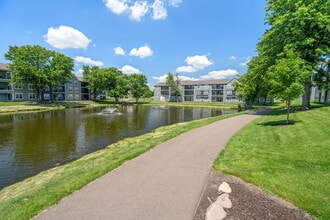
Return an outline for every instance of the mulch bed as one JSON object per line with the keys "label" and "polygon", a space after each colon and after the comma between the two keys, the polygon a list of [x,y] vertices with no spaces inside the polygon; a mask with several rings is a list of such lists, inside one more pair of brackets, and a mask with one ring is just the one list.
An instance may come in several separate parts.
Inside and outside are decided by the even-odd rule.
{"label": "mulch bed", "polygon": [[263,220],[276,219],[288,219],[292,220],[313,219],[310,215],[291,204],[278,197],[272,196],[264,192],[260,189],[253,185],[245,182],[239,178],[223,174],[213,171],[211,171],[205,190],[195,214],[194,220],[204,220],[207,208],[211,205],[210,199],[213,203],[218,196],[218,187],[223,182],[227,182],[233,191],[228,195],[232,203],[232,208],[228,209],[225,208],[227,215],[225,219]]}

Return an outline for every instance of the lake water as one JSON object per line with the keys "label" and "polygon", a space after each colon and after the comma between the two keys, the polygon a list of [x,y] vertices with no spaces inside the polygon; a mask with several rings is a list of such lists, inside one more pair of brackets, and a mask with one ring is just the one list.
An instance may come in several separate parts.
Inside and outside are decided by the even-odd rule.
{"label": "lake water", "polygon": [[137,136],[151,131],[161,126],[224,114],[233,113],[233,110],[222,110],[211,108],[175,107],[166,107],[136,105],[132,106],[124,106],[118,107],[118,113],[111,114],[113,109],[105,107],[72,109],[21,114],[0,115],[0,189],[11,184],[15,183],[49,168],[72,161],[84,155],[103,148],[126,137]]}

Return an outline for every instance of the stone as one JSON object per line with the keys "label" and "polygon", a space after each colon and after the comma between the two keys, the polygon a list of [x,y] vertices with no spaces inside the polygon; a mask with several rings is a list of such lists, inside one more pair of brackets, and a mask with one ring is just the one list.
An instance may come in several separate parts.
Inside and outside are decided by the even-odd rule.
{"label": "stone", "polygon": [[224,209],[215,202],[208,207],[206,213],[205,220],[223,220],[226,216],[227,215]]}
{"label": "stone", "polygon": [[231,188],[227,182],[224,182],[219,186],[218,191],[219,194],[224,193],[230,193],[232,192]]}
{"label": "stone", "polygon": [[222,194],[219,196],[218,197],[216,201],[214,202],[218,205],[224,208],[232,208],[232,203],[230,199],[229,198],[229,194],[225,193],[223,194]]}

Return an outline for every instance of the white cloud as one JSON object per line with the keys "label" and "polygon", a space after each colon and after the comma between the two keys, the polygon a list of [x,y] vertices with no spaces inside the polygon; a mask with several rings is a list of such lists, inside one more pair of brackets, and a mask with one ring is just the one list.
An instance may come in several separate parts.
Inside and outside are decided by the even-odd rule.
{"label": "white cloud", "polygon": [[230,69],[228,69],[226,70],[212,71],[210,72],[206,75],[201,76],[202,79],[224,79],[228,77],[235,76],[238,74],[239,74],[236,70]]}
{"label": "white cloud", "polygon": [[155,1],[152,5],[153,13],[152,18],[156,20],[165,19],[167,16],[167,11],[164,5],[164,2],[161,0],[155,0]]}
{"label": "white cloud", "polygon": [[133,6],[130,7],[131,12],[130,17],[133,20],[140,21],[141,19],[141,17],[145,16],[149,10],[149,6],[148,2],[144,1],[135,1],[133,5]]}
{"label": "white cloud", "polygon": [[131,50],[129,55],[133,56],[137,56],[141,58],[145,58],[146,57],[151,56],[153,55],[153,51],[149,48],[151,47],[145,46],[143,46],[139,48],[134,48]]}
{"label": "white cloud", "polygon": [[[159,82],[166,82],[166,80],[167,74],[163,75],[159,77],[156,76],[152,77],[153,79]],[[183,81],[190,80],[195,81],[199,79],[191,77],[184,76],[180,76],[179,74],[179,79]]]}
{"label": "white cloud", "polygon": [[[135,1],[131,0],[103,0],[103,1],[108,9],[117,14],[121,14],[127,12],[129,15],[130,19],[137,21],[140,21],[142,17],[148,14],[151,14],[152,18],[152,19],[156,20],[165,19],[167,16],[167,7],[178,7],[182,0],[154,0],[154,2],[152,3],[148,3],[151,1],[143,0],[139,0]],[[151,11],[150,9],[152,9],[152,13]]]}
{"label": "white cloud", "polygon": [[235,60],[238,59],[234,56],[230,56],[229,59],[231,60]]}
{"label": "white cloud", "polygon": [[120,70],[125,74],[129,74],[127,75],[132,74],[136,74],[136,73],[138,74],[142,72],[138,69],[129,65],[127,65],[123,66]]}
{"label": "white cloud", "polygon": [[120,55],[124,56],[125,54],[125,53],[124,49],[120,47],[116,47],[115,49],[114,47],[114,52],[116,55]]}
{"label": "white cloud", "polygon": [[207,56],[203,55],[196,55],[194,56],[188,56],[185,61],[187,65],[188,66],[182,66],[177,68],[176,71],[179,72],[193,72],[204,69],[205,68],[213,64],[213,61],[210,61]]}
{"label": "white cloud", "polygon": [[182,1],[183,0],[169,0],[169,5],[173,7],[178,7],[179,5]]}
{"label": "white cloud", "polygon": [[176,72],[183,72],[187,73],[196,72],[197,71],[194,67],[190,66],[181,66],[176,68]]}
{"label": "white cloud", "polygon": [[204,55],[198,56],[200,55],[196,55],[192,57],[187,57],[185,61],[186,61],[187,64],[193,67],[198,70],[201,70],[208,66],[212,65],[214,63],[211,61]]}
{"label": "white cloud", "polygon": [[61,26],[57,28],[50,27],[46,35],[44,35],[45,41],[52,46],[56,48],[63,49],[72,48],[76,49],[83,48],[87,48],[87,47],[91,41],[91,40],[86,37],[83,33],[71,27],[67,26]]}
{"label": "white cloud", "polygon": [[103,66],[103,62],[99,61],[95,61],[90,58],[88,58],[80,56],[76,56],[74,59],[74,61],[81,63],[87,64],[88,65],[99,66]]}
{"label": "white cloud", "polygon": [[105,3],[106,7],[112,11],[113,12],[117,14],[121,14],[127,10],[128,10],[128,4],[126,4],[130,1],[128,0],[104,0],[103,2]]}

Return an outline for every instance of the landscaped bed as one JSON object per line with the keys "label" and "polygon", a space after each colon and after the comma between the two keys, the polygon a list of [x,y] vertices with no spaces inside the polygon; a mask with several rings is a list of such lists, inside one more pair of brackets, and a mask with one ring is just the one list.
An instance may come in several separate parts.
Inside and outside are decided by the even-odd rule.
{"label": "landscaped bed", "polygon": [[217,171],[237,176],[260,187],[266,191],[277,195],[307,211],[317,218],[324,219],[330,219],[330,184],[330,140],[329,136],[330,126],[330,106],[323,107],[319,106],[308,111],[296,111],[291,114],[292,123],[288,125],[282,123],[285,118],[285,110],[276,110],[270,115],[259,118],[248,125],[235,135],[215,162],[214,167]]}

